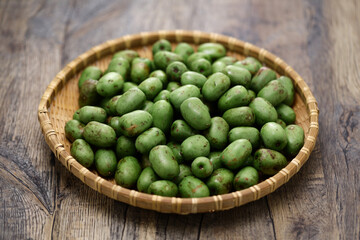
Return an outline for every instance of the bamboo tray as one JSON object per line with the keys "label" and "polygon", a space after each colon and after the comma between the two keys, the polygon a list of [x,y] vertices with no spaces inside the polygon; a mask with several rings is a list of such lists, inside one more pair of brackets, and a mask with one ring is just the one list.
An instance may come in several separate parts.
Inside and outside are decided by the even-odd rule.
{"label": "bamboo tray", "polygon": [[[211,212],[229,209],[254,201],[272,192],[285,183],[295,174],[299,171],[308,158],[315,145],[319,127],[318,122],[318,109],[316,100],[304,80],[288,65],[280,58],[263,49],[246,42],[241,41],[234,38],[212,33],[207,33],[196,31],[189,31],[178,30],[172,31],[145,32],[133,35],[129,35],[109,41],[94,47],[66,65],[55,77],[48,86],[40,102],[38,110],[38,118],[47,143],[59,161],[71,172],[84,183],[95,190],[109,197],[134,206],[166,213],[188,214],[192,213]],[[174,45],[179,42],[188,42],[196,48],[199,44],[206,42],[217,42],[223,44],[228,49],[228,55],[242,59],[248,56],[256,57],[265,65],[275,70],[278,74],[290,77],[293,81],[296,90],[295,101],[293,107],[297,116],[296,123],[304,128],[305,136],[305,141],[304,145],[296,157],[290,161],[288,165],[275,175],[256,185],[246,189],[226,194],[202,198],[188,198],[164,197],[142,193],[116,185],[114,180],[108,180],[101,177],[79,164],[70,154],[70,143],[65,137],[64,130],[65,122],[71,119],[73,114],[78,108],[78,94],[77,81],[83,69],[89,65],[95,65],[105,70],[114,52],[125,49],[134,49],[143,57],[152,58],[151,49],[153,43],[162,38],[168,39]]]}

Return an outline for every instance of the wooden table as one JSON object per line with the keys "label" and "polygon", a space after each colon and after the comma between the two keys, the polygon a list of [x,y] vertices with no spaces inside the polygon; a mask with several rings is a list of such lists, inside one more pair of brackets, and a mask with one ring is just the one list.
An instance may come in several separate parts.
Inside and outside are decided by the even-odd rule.
{"label": "wooden table", "polygon": [[[47,1],[19,0],[1,0],[0,5],[0,207],[0,239],[47,239],[51,238],[112,239],[154,238],[165,239],[207,239],[360,239],[360,179],[359,175],[360,135],[360,7],[359,1],[314,1],[310,0],[268,1],[253,0],[243,1],[119,1],[51,0]],[[70,173],[56,159],[45,142],[37,118],[37,109],[41,96],[52,79],[69,61],[94,46],[107,40],[142,31],[151,31],[160,29],[180,29],[199,30],[224,34],[248,41],[266,49],[281,57],[305,79],[318,101],[320,110],[320,131],[316,146],[307,163],[289,182],[272,194],[257,201],[228,211],[184,216],[157,213],[129,206],[106,197],[89,188]]]}

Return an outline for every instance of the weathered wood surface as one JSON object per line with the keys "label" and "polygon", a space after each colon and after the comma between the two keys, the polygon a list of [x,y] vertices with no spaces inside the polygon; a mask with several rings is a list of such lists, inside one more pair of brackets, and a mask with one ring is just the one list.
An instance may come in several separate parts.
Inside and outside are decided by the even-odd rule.
{"label": "weathered wood surface", "polygon": [[[0,0],[0,239],[75,239],[138,239],[299,239],[360,239],[360,184],[359,180],[360,140],[360,5],[358,1],[314,1],[310,0],[272,1],[251,0],[243,1],[230,0],[222,1],[104,1],[66,0],[62,1]],[[320,132],[316,147],[307,163],[288,183],[272,194],[257,201],[229,211],[185,216],[162,214],[132,207],[110,199],[90,189],[70,173],[57,161],[44,141],[37,119],[37,106],[46,87],[55,75],[69,61],[90,48],[107,40],[129,34],[160,29],[187,29],[221,33],[242,39],[263,47],[284,59],[289,64],[305,79],[319,102],[320,114]]]}

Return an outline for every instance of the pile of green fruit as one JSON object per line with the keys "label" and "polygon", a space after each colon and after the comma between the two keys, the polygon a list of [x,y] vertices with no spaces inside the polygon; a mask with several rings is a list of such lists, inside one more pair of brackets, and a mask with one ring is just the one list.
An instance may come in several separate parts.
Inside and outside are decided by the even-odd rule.
{"label": "pile of green fruit", "polygon": [[66,137],[72,142],[71,154],[83,167],[96,169],[99,175],[108,178],[115,178],[117,185],[151,194],[173,197],[177,196],[187,198],[224,194],[236,190],[244,189],[256,184],[262,179],[275,174],[288,164],[287,158],[295,157],[304,144],[304,131],[300,126],[294,125],[296,115],[291,107],[294,100],[294,89],[291,79],[283,76],[278,78],[274,71],[264,66],[256,58],[248,57],[240,61],[234,57],[226,55],[226,47],[217,43],[205,43],[198,46],[197,53],[188,43],[179,43],[172,52],[171,43],[164,39],[156,42],[152,47],[153,59],[141,58],[137,52],[132,50],[123,50],[114,55],[105,72],[94,66],[87,67],[82,73],[78,83],[80,93],[79,102],[81,108],[75,112],[73,119],[67,122],[65,128]]}

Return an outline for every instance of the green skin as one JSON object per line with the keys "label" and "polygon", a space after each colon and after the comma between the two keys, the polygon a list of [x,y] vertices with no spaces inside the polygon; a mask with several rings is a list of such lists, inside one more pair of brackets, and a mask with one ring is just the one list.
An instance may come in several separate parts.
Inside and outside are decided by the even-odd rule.
{"label": "green skin", "polygon": [[208,110],[199,98],[192,97],[187,99],[181,104],[180,108],[181,114],[182,116],[189,125],[193,128],[197,130],[204,130],[211,126],[211,119],[210,114]]}
{"label": "green skin", "polygon": [[207,181],[206,184],[208,186],[211,195],[218,195],[225,194],[231,192],[232,188],[233,178],[234,180],[234,174],[229,170],[224,168],[220,168],[216,170],[215,170]]}
{"label": "green skin", "polygon": [[146,154],[149,153],[152,148],[158,145],[161,145],[166,144],[166,138],[165,134],[158,128],[154,127],[147,130],[141,134],[136,138],[135,145],[136,149],[142,154]]}
{"label": "green skin", "polygon": [[141,192],[147,193],[148,191],[149,186],[154,182],[158,180],[158,177],[154,171],[151,167],[147,167],[143,169],[137,181],[137,189],[140,193]]}
{"label": "green skin", "polygon": [[94,66],[90,66],[86,68],[85,68],[80,77],[78,83],[78,87],[81,88],[81,87],[86,80],[90,79],[97,80],[101,78],[102,72],[98,67]]}
{"label": "green skin", "polygon": [[228,124],[223,118],[219,117],[215,117],[211,119],[211,127],[204,131],[204,135],[209,142],[212,149],[223,150],[226,146],[228,141],[227,137],[228,137],[229,130],[229,126]]}
{"label": "green skin", "polygon": [[253,149],[257,149],[259,147],[260,143],[260,133],[258,129],[254,127],[238,127],[231,129],[228,135],[230,143],[235,141],[239,139],[245,139],[249,140],[251,144]]}
{"label": "green skin", "polygon": [[254,167],[248,166],[240,170],[235,176],[233,183],[234,189],[238,191],[239,190],[245,189],[257,184],[259,181],[259,176],[258,172]]}
{"label": "green skin", "polygon": [[155,97],[153,101],[156,102],[162,100],[169,101],[170,97],[170,91],[166,90],[161,90],[163,91],[160,91],[158,95]]}
{"label": "green skin", "polygon": [[181,76],[184,73],[188,70],[185,64],[181,62],[177,61],[175,61],[168,65],[166,69],[166,74],[168,77],[169,81],[176,81],[180,82]]}
{"label": "green skin", "polygon": [[208,76],[212,74],[212,69],[211,62],[205,59],[201,58],[196,60],[191,63],[190,68],[191,70],[199,73],[207,77]]}
{"label": "green skin", "polygon": [[277,119],[276,122],[277,123],[283,127],[285,129],[286,128],[286,124],[283,120],[279,119]]}
{"label": "green skin", "polygon": [[115,173],[117,165],[117,159],[114,151],[109,149],[100,149],[96,151],[95,156],[95,165],[96,169],[100,176],[107,177],[112,177]]}
{"label": "green skin", "polygon": [[183,162],[183,157],[181,151],[181,146],[178,144],[174,142],[169,142],[167,145],[172,151],[176,159],[176,160],[179,164]]}
{"label": "green skin", "polygon": [[226,111],[223,115],[223,117],[226,121],[231,127],[248,126],[253,126],[255,122],[255,115],[252,109],[248,107],[236,107],[238,108],[233,108]]}
{"label": "green skin", "polygon": [[80,121],[80,114],[79,116],[80,112],[80,109],[78,109],[78,111],[77,109],[73,115],[73,119],[76,120]]}
{"label": "green skin", "polygon": [[134,59],[131,67],[131,71],[130,75],[131,77],[131,81],[137,84],[139,84],[143,81],[149,77],[151,70],[151,60],[144,58],[138,58]]}
{"label": "green skin", "polygon": [[88,105],[95,105],[100,101],[101,97],[97,92],[96,87],[96,86],[98,82],[97,80],[87,79],[89,80],[85,80],[80,88],[79,95],[79,103],[80,107],[82,107]]}
{"label": "green skin", "polygon": [[148,100],[147,99],[144,103],[143,108],[142,106],[141,110],[146,111],[150,113],[150,111],[152,107],[154,104],[154,103]]}
{"label": "green skin", "polygon": [[131,112],[121,116],[120,121],[120,130],[122,134],[128,137],[134,137],[139,135],[146,130],[151,127],[153,120],[151,114],[145,111],[141,110],[137,110],[132,112]]}
{"label": "green skin", "polygon": [[257,73],[254,76],[251,81],[250,87],[253,91],[257,93],[267,84],[271,81],[276,79],[276,74],[273,70],[266,67],[261,67]]}
{"label": "green skin", "polygon": [[211,62],[211,58],[208,54],[199,52],[196,52],[189,56],[186,62],[187,66],[190,67],[194,61],[198,60],[199,59],[204,59],[209,61],[210,62]]}
{"label": "green skin", "polygon": [[103,108],[106,112],[108,116],[109,116],[113,115],[110,112],[110,105],[109,105],[111,98],[107,97],[105,98],[103,98],[98,105],[99,107]]}
{"label": "green skin", "polygon": [[283,168],[288,164],[286,157],[277,151],[263,148],[261,148],[254,153],[254,160],[253,164],[256,169],[266,175],[273,175],[280,171]]}
{"label": "green skin", "polygon": [[249,102],[253,101],[256,97],[256,93],[254,91],[250,90],[248,90],[248,94]]}
{"label": "green skin", "polygon": [[232,85],[241,85],[245,87],[245,88],[249,88],[251,83],[251,73],[247,70],[244,68],[239,67],[234,65],[230,65],[230,66],[225,67],[224,72],[225,70],[225,73],[230,79]]}
{"label": "green skin", "polygon": [[164,145],[158,145],[151,150],[149,155],[149,159],[153,169],[157,175],[161,177],[163,179],[170,180],[177,176],[178,176],[179,172],[180,172],[179,165],[172,151],[168,146]]}
{"label": "green skin", "polygon": [[282,126],[274,122],[268,122],[261,128],[260,135],[265,147],[274,150],[279,151],[283,149],[284,149],[287,144],[287,136],[285,131],[282,127]]}
{"label": "green skin", "polygon": [[162,51],[167,51],[171,52],[172,50],[171,44],[168,40],[164,39],[161,39],[159,40],[153,44],[152,49],[153,57],[157,52]]}
{"label": "green skin", "polygon": [[112,117],[109,124],[115,131],[117,137],[121,136],[122,135],[120,129],[120,117],[116,116]]}
{"label": "green skin", "polygon": [[117,96],[112,97],[107,104],[108,110],[108,114],[113,116],[114,115],[117,113],[116,110],[117,103],[118,99],[122,96],[121,95],[117,95]]}
{"label": "green skin", "polygon": [[87,124],[84,129],[83,136],[84,138],[88,143],[101,148],[105,148],[114,146],[116,143],[116,135],[115,130],[111,127],[105,124],[94,121],[92,121]]}
{"label": "green skin", "polygon": [[118,162],[116,171],[115,176],[115,180],[117,184],[123,187],[127,188],[131,188],[135,187],[138,179],[141,173],[141,167],[138,161],[135,157],[129,156],[123,158]]}
{"label": "green skin", "polygon": [[285,104],[289,106],[292,106],[294,101],[295,92],[293,84],[291,79],[287,77],[283,76],[281,76],[281,77],[277,79],[285,88],[287,93],[287,98],[282,102]]}
{"label": "green skin", "polygon": [[106,112],[103,108],[92,106],[85,106],[80,109],[79,117],[80,115],[80,121],[85,124],[86,124],[92,121],[96,121],[102,123],[104,123],[106,120],[107,116]]}
{"label": "green skin", "polygon": [[142,155],[141,158],[141,165],[142,169],[146,168],[147,167],[151,167],[151,162],[150,164],[149,156],[147,155]]}
{"label": "green skin", "polygon": [[249,106],[253,111],[255,115],[256,123],[259,126],[261,126],[268,122],[275,122],[278,118],[278,116],[276,110],[272,105],[271,103],[264,99],[259,97],[256,97],[249,105]]}
{"label": "green skin", "polygon": [[221,159],[223,166],[225,166],[229,169],[234,170],[240,167],[246,160],[251,154],[252,150],[252,147],[251,142],[245,139],[240,139],[235,141],[228,145],[222,153],[221,155]]}
{"label": "green skin", "polygon": [[287,92],[284,86],[277,80],[272,80],[264,87],[258,92],[257,96],[260,97],[261,97],[267,100],[275,107],[285,100],[287,96]]}
{"label": "green skin", "polygon": [[214,172],[215,170],[220,168],[222,167],[221,158],[220,159],[222,152],[218,151],[220,152],[211,152],[208,157],[213,167]]}
{"label": "green skin", "polygon": [[234,57],[230,56],[227,56],[220,58],[218,60],[217,59],[215,63],[218,62],[222,62],[226,64],[226,66],[231,65],[233,65],[236,61],[237,63],[237,59]]}
{"label": "green skin", "polygon": [[186,85],[189,84],[197,86],[198,88],[202,88],[204,84],[207,80],[207,78],[203,75],[199,73],[191,71],[187,71],[181,75],[181,80],[180,80],[182,85]]}
{"label": "green skin", "polygon": [[220,98],[218,102],[218,107],[220,111],[224,112],[229,109],[248,105],[250,101],[248,94],[248,92],[246,88],[240,85],[233,87],[224,93]]}
{"label": "green skin", "polygon": [[200,92],[199,88],[193,85],[186,85],[176,89],[170,93],[170,99],[169,97],[170,102],[174,107],[177,110],[179,110],[182,103],[187,99],[191,97],[200,97]]}
{"label": "green skin", "polygon": [[180,43],[175,47],[174,52],[175,53],[181,56],[184,60],[185,61],[187,61],[188,57],[194,53],[194,50],[192,46],[187,43],[181,42],[183,43]]}
{"label": "green skin", "polygon": [[196,135],[196,131],[193,130],[185,121],[181,120],[177,120],[173,122],[171,126],[171,137],[178,142],[181,142],[188,138],[188,137]]}
{"label": "green skin", "polygon": [[173,119],[174,112],[172,107],[170,103],[164,100],[160,100],[160,101],[155,102],[151,109],[150,110],[150,114],[152,115],[153,119],[153,126],[158,128],[162,130],[163,132],[167,134],[169,132]]}
{"label": "green skin", "polygon": [[178,188],[176,184],[170,181],[166,180],[159,180],[150,184],[149,188],[148,189],[148,193],[151,194],[168,197],[174,197],[176,196],[178,192]]}
{"label": "green skin", "polygon": [[296,156],[304,144],[304,131],[300,126],[296,125],[290,125],[285,128],[285,130],[287,138],[287,142],[288,142],[285,148],[285,153],[292,157]]}
{"label": "green skin", "polygon": [[148,78],[139,84],[139,88],[146,96],[147,100],[151,100],[162,90],[163,86],[162,81],[157,78],[153,77],[149,77],[151,78]]}
{"label": "green skin", "polygon": [[170,92],[175,91],[173,90],[177,90],[176,89],[181,87],[181,84],[178,82],[169,82],[166,89],[167,90]]}
{"label": "green skin", "polygon": [[191,169],[189,166],[183,164],[179,164],[179,167],[180,171],[178,175],[179,176],[177,176],[171,180],[178,185],[185,177],[189,176],[193,176],[193,172],[192,174]]}
{"label": "green skin", "polygon": [[203,86],[202,90],[202,94],[203,94],[205,100],[212,102],[217,101],[229,88],[231,83],[229,77],[222,73],[213,73],[208,79]]}
{"label": "green skin", "polygon": [[154,63],[156,68],[161,70],[166,71],[167,66],[171,63],[175,61],[178,61],[183,62],[183,60],[181,56],[175,53],[167,51],[158,51],[154,56]]}
{"label": "green skin", "polygon": [[212,73],[220,72],[222,73],[226,73],[225,68],[227,67],[226,63],[219,61],[217,61],[213,63],[212,66]]}
{"label": "green skin", "polygon": [[284,121],[286,124],[287,125],[295,123],[296,117],[296,115],[293,109],[289,106],[285,104],[282,103],[276,107],[277,115],[278,113],[278,118]]}
{"label": "green skin", "polygon": [[84,140],[82,139],[78,139],[74,141],[71,146],[71,155],[82,165],[87,168],[90,168],[92,165],[94,161],[94,154],[92,148],[91,150],[91,146]]}
{"label": "green skin", "polygon": [[135,140],[131,138],[125,136],[121,136],[117,139],[116,148],[116,155],[118,159],[121,159],[127,156],[135,156],[136,152],[135,144]]}
{"label": "green skin", "polygon": [[104,74],[111,72],[115,72],[121,75],[124,80],[126,80],[128,77],[130,70],[130,64],[128,60],[122,57],[116,57],[118,58],[113,58],[109,64],[107,69]]}
{"label": "green skin", "polygon": [[120,57],[127,59],[129,61],[130,65],[134,59],[138,57],[139,57],[139,55],[136,51],[132,50],[123,50],[118,52],[113,55],[113,59]]}
{"label": "green skin", "polygon": [[121,75],[115,72],[111,72],[107,73],[99,79],[99,81],[96,87],[98,94],[104,97],[112,97],[119,93],[122,89],[123,87],[124,81]]}
{"label": "green skin", "polygon": [[83,139],[83,132],[85,125],[80,122],[80,121],[73,119],[68,121],[67,121],[65,125],[65,134],[68,139],[72,142],[76,140],[77,139]]}
{"label": "green skin", "polygon": [[197,177],[201,179],[209,177],[212,173],[213,171],[213,167],[209,159],[205,157],[198,157],[192,162],[191,166],[191,170],[193,174]]}
{"label": "green skin", "polygon": [[209,142],[204,136],[200,135],[195,135],[188,138],[181,143],[181,150],[183,157],[185,161],[190,162],[194,160],[195,158],[203,156],[208,156],[210,152],[210,144]]}
{"label": "green skin", "polygon": [[133,88],[137,88],[138,86],[138,85],[132,82],[125,82],[123,88],[123,93],[124,93]]}
{"label": "green skin", "polygon": [[179,192],[181,197],[184,198],[196,198],[207,197],[211,194],[210,193],[209,189],[206,184],[199,179],[193,176],[188,176],[184,178],[183,178],[181,182],[179,184]]}
{"label": "green skin", "polygon": [[133,111],[142,107],[146,99],[146,95],[138,88],[132,88],[126,92],[118,99],[116,107],[117,114],[121,116],[122,115]]}
{"label": "green skin", "polygon": [[226,54],[226,50],[224,46],[218,43],[204,43],[198,46],[198,52],[201,52],[205,53],[210,56],[212,60],[215,60],[224,57]]}
{"label": "green skin", "polygon": [[155,77],[162,81],[164,87],[165,86],[168,84],[168,80],[165,72],[161,70],[156,70],[152,72],[149,76],[150,77]]}
{"label": "green skin", "polygon": [[235,63],[234,62],[234,66],[237,66],[246,69],[253,75],[257,73],[258,71],[262,66],[262,64],[256,59],[252,57],[248,57],[243,60]]}

